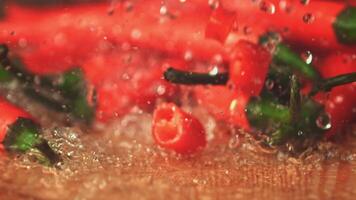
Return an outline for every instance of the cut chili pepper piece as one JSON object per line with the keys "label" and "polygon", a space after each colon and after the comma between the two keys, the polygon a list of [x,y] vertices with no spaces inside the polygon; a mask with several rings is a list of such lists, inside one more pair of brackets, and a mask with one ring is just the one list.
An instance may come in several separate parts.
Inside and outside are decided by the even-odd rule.
{"label": "cut chili pepper piece", "polygon": [[193,153],[202,148],[206,145],[206,137],[204,128],[197,118],[185,112],[174,104],[170,103],[165,103],[158,106],[155,110],[153,116],[152,132],[155,142],[160,146],[167,149],[172,150],[178,153],[183,154]]}
{"label": "cut chili pepper piece", "polygon": [[246,94],[253,96],[259,95],[264,85],[266,76],[268,71],[271,60],[271,54],[263,48],[257,45],[247,41],[241,40],[234,47],[230,55],[231,59],[229,69],[229,81],[232,87]]}
{"label": "cut chili pepper piece", "polygon": [[215,8],[210,16],[207,26],[206,25],[205,35],[207,38],[211,38],[216,40],[222,43],[224,43],[227,37],[231,31],[233,27],[233,25],[235,21],[236,14],[233,12],[228,11],[220,6],[216,7],[218,8]]}
{"label": "cut chili pepper piece", "polygon": [[226,121],[233,124],[246,130],[251,130],[249,122],[246,116],[246,106],[249,100],[248,97],[241,93],[237,93],[236,91],[231,90],[224,86],[198,86],[194,89],[195,93],[195,96],[199,104],[208,110],[216,119]]}

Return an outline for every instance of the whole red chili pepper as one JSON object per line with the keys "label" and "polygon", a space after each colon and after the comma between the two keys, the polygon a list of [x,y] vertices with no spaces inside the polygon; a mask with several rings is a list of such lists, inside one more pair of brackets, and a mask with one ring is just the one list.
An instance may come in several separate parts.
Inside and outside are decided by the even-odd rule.
{"label": "whole red chili pepper", "polygon": [[35,123],[30,115],[21,109],[11,104],[4,99],[0,99],[0,150],[3,149],[10,152],[26,152],[35,149],[40,152],[47,159],[50,164],[55,164],[61,160],[58,154],[52,150],[47,141],[40,136],[40,130],[39,126]]}
{"label": "whole red chili pepper", "polygon": [[153,114],[152,131],[153,137],[156,143],[160,146],[164,148],[172,150],[178,153],[184,154],[191,153],[195,152],[206,145],[206,137],[204,128],[197,118],[188,113],[184,111],[173,103],[165,103],[158,106],[155,110]]}
{"label": "whole red chili pepper", "polygon": [[[356,120],[356,83],[354,82],[344,85],[338,86],[334,88],[324,96],[320,95],[316,97],[320,101],[325,105],[325,109],[330,118],[329,129],[326,134],[326,137],[329,138],[339,133],[344,131],[344,129]],[[343,74],[356,72],[356,61],[353,55],[345,53],[347,54],[334,54],[327,57],[320,66],[319,69],[324,78],[330,78],[339,75]]]}
{"label": "whole red chili pepper", "polygon": [[[225,9],[236,12],[238,21],[242,21],[250,27],[251,31],[264,31],[268,30],[280,33],[287,41],[297,45],[301,45],[311,47],[318,51],[323,50],[348,49],[352,51],[354,50],[348,46],[356,43],[356,38],[354,34],[355,30],[356,8],[348,6],[341,2],[323,1],[308,1],[304,6],[299,0],[285,1],[272,0],[262,1],[253,1],[223,0],[221,3]],[[257,34],[264,34],[262,33],[254,33]]]}
{"label": "whole red chili pepper", "polygon": [[[15,53],[22,57],[25,64],[31,71],[44,74],[51,72],[60,72],[74,66],[79,66],[88,58],[98,53],[110,51],[122,43],[129,43],[139,47],[155,49],[186,58],[186,59],[197,58],[210,59],[217,55],[225,56],[222,45],[212,40],[208,40],[204,38],[205,23],[208,19],[211,10],[208,4],[198,4],[200,11],[198,15],[195,10],[197,3],[189,2],[179,4],[178,8],[169,8],[166,13],[160,0],[144,1],[138,1],[129,6],[122,1],[112,8],[107,3],[85,4],[79,6],[53,7],[44,9],[26,8],[11,4],[7,5],[6,16],[0,23],[0,41],[6,42]],[[170,10],[176,15],[169,16]],[[31,21],[31,27],[27,26]]]}

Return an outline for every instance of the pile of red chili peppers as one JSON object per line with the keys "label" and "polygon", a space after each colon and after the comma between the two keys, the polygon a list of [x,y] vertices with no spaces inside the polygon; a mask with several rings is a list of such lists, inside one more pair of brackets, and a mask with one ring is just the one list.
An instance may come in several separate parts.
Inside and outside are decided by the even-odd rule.
{"label": "pile of red chili peppers", "polygon": [[343,0],[337,1],[318,0],[310,1],[290,0],[211,0],[155,0],[145,1],[141,0],[103,1],[57,1],[25,1],[18,0],[0,2],[0,43],[7,52],[1,60],[0,79],[2,85],[14,79],[23,83],[23,90],[29,96],[58,111],[70,113],[73,118],[82,120],[89,124],[95,121],[105,122],[128,113],[136,106],[148,111],[153,111],[152,134],[157,144],[182,154],[194,152],[204,147],[207,142],[203,126],[196,117],[179,107],[179,96],[188,88],[193,91],[195,100],[218,120],[225,121],[254,135],[263,134],[267,145],[276,146],[291,142],[306,145],[305,141],[327,139],[344,132],[356,119],[356,2]]}

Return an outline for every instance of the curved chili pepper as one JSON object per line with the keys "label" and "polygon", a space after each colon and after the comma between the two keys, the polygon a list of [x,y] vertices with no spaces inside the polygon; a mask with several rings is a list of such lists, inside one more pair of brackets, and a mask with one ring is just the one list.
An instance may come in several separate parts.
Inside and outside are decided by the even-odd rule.
{"label": "curved chili pepper", "polygon": [[[51,164],[55,164],[61,160],[58,154],[52,150],[47,141],[40,135],[41,131],[39,125],[35,123],[30,115],[21,109],[11,104],[4,99],[0,99],[0,146],[3,146],[6,151],[13,152],[22,152],[22,153],[33,150],[39,151],[45,159],[44,162],[48,162]],[[41,160],[41,157],[37,157]]]}
{"label": "curved chili pepper", "polygon": [[[348,125],[356,120],[356,83],[355,82],[339,86],[331,89],[326,96],[317,96],[317,99],[325,105],[325,109],[328,114],[330,118],[329,125],[330,125],[329,129],[326,134],[326,138],[330,138],[335,135],[344,131],[344,130]],[[356,73],[356,61],[352,55],[353,54],[345,54],[335,55],[331,55],[326,58],[320,66],[319,69],[324,78],[329,78],[348,73]]]}
{"label": "curved chili pepper", "polygon": [[[119,44],[127,43],[144,48],[154,49],[189,59],[191,57],[209,60],[218,54],[225,58],[224,50],[221,44],[213,40],[208,40],[204,37],[205,23],[208,19],[211,9],[207,3],[187,2],[175,8],[168,8],[177,14],[173,17],[159,12],[162,6],[161,1],[154,0],[152,1],[138,1],[132,4],[132,9],[127,10],[124,3],[118,3],[113,9],[113,14],[108,13],[109,7],[107,3],[86,4],[69,6],[62,9],[60,7],[44,9],[26,8],[12,4],[8,4],[6,18],[0,22],[0,41],[6,41],[10,48],[23,59],[24,63],[30,71],[42,74],[62,72],[74,66],[79,66],[87,59],[96,54],[109,52],[114,48],[120,48]],[[200,13],[196,13],[196,9],[199,4]],[[31,28],[27,25],[31,22]]]}
{"label": "curved chili pepper", "polygon": [[174,104],[170,103],[165,103],[158,106],[155,110],[153,114],[152,131],[153,137],[156,143],[160,146],[164,148],[169,149],[181,154],[186,154],[195,152],[202,148],[206,145],[206,137],[204,128],[197,118],[190,114],[184,111],[180,108]]}
{"label": "curved chili pepper", "polygon": [[0,80],[7,80],[15,78],[23,83],[23,88],[26,94],[59,111],[69,112],[75,117],[83,120],[88,123],[92,122],[95,110],[95,89],[91,84],[87,82],[82,71],[78,68],[63,72],[62,74],[55,74],[44,76],[37,76],[28,71],[23,67],[22,63],[15,59],[10,60],[7,56],[8,52],[8,49],[6,45],[0,45],[0,57],[2,58],[0,61]]}
{"label": "curved chili pepper", "polygon": [[[356,43],[356,38],[354,34],[356,27],[356,11],[355,7],[347,6],[343,3],[339,2],[323,1],[311,1],[306,5],[301,4],[299,0],[286,1],[281,4],[279,0],[257,1],[251,1],[247,0],[242,2],[236,0],[232,1],[228,0],[223,0],[221,3],[225,9],[236,12],[238,20],[250,25],[251,28],[258,27],[256,30],[268,30],[278,32],[290,43],[311,47],[319,51],[342,49],[348,49],[354,51],[349,46]],[[262,33],[254,33],[262,35]]]}

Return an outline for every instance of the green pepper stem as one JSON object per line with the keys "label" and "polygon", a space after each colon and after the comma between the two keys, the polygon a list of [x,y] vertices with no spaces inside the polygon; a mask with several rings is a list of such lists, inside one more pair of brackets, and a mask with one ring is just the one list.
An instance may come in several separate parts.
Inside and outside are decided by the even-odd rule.
{"label": "green pepper stem", "polygon": [[352,6],[347,6],[345,9],[340,12],[333,24],[333,28],[337,38],[340,43],[348,45],[355,45],[356,43],[356,7]]}
{"label": "green pepper stem", "polygon": [[352,72],[354,73],[349,73],[340,75],[333,77],[325,79],[316,84],[313,88],[309,94],[309,96],[313,96],[319,92],[325,92],[329,91],[333,88],[339,86],[347,84],[354,82],[356,82],[356,72]]}
{"label": "green pepper stem", "polygon": [[301,105],[300,86],[297,76],[294,74],[293,74],[290,79],[291,84],[289,108],[291,115],[291,123],[299,118],[300,109]]}
{"label": "green pepper stem", "polygon": [[208,73],[203,73],[189,72],[176,69],[175,69],[171,67],[164,72],[164,78],[168,81],[173,83],[189,85],[195,85],[200,84],[204,85],[208,84],[213,85],[226,85],[229,78],[228,73],[220,73],[212,75]]}
{"label": "green pepper stem", "polygon": [[314,81],[317,81],[321,79],[321,77],[317,70],[311,65],[302,60],[297,54],[288,47],[282,43],[278,43],[276,47],[273,56],[274,61],[278,63],[284,64],[291,68],[293,71],[297,72],[310,79]]}
{"label": "green pepper stem", "polygon": [[55,152],[53,150],[49,145],[47,141],[43,139],[41,139],[41,142],[35,145],[34,148],[38,149],[49,161],[51,165],[53,165],[57,163],[62,161],[61,157]]}
{"label": "green pepper stem", "polygon": [[35,149],[41,152],[41,153],[51,164],[55,164],[61,160],[60,156],[55,152],[53,150],[48,144],[46,140],[42,138],[41,134],[41,129],[39,125],[31,120],[31,119],[19,117],[14,123],[9,126],[9,129],[6,134],[3,143],[5,148],[10,151],[16,152],[20,152],[25,153]]}

